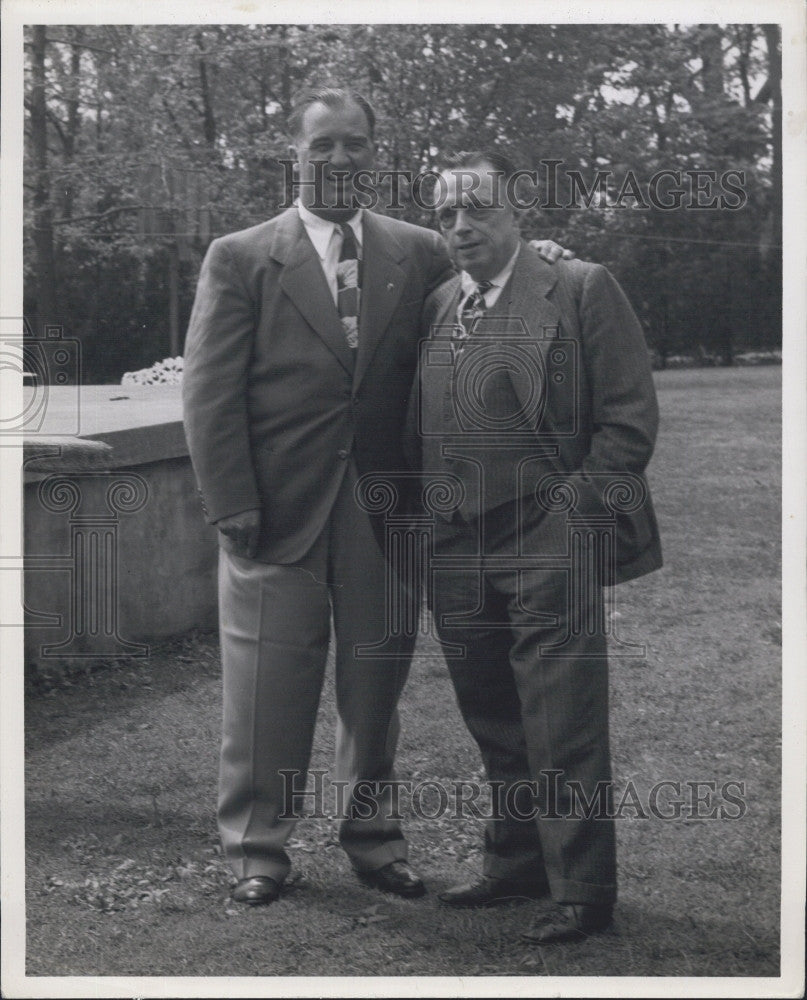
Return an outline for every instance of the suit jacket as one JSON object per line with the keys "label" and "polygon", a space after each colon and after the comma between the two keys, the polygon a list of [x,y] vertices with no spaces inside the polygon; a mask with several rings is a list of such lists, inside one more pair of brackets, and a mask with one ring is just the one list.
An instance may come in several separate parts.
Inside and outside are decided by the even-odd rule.
{"label": "suit jacket", "polygon": [[268,222],[212,241],[202,266],[185,346],[183,393],[186,436],[208,522],[257,507],[263,512],[258,559],[290,564],[303,556],[326,523],[351,454],[360,472],[402,470],[401,432],[416,362],[420,319],[425,298],[454,272],[442,240],[435,232],[365,211],[363,217],[363,276],[358,351],[355,364],[318,257],[294,207]]}
{"label": "suit jacket", "polygon": [[[662,563],[660,541],[652,501],[643,473],[653,451],[658,423],[658,409],[647,348],[641,326],[618,283],[604,266],[576,260],[546,264],[532,248],[523,243],[511,277],[483,324],[496,325],[495,317],[507,317],[509,324],[522,320],[526,336],[538,346],[546,373],[544,402],[534,420],[535,441],[556,446],[556,456],[548,462],[547,473],[556,472],[573,485],[578,494],[577,514],[595,515],[607,512],[606,489],[609,478],[624,471],[638,476],[644,497],[636,510],[617,514],[616,563],[615,577],[602,580],[606,584],[619,583],[659,568]],[[424,309],[423,337],[428,337],[435,326],[453,325],[460,296],[460,280],[458,275],[431,294]],[[409,461],[419,464],[418,399],[414,392],[407,421],[405,448]],[[526,414],[535,408],[527,380],[513,378],[513,388]],[[553,378],[558,340],[572,341],[572,352],[564,352],[564,368]],[[569,369],[569,356],[575,357],[573,374]]]}

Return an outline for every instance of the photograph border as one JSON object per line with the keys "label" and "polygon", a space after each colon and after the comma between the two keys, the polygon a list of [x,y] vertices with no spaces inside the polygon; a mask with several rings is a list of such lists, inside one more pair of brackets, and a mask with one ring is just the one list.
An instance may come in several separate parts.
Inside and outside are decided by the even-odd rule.
{"label": "photograph border", "polygon": [[[765,2],[626,2],[554,4],[535,0],[529,5],[529,23],[781,23],[783,78],[783,257],[783,504],[782,509],[783,603],[782,818],[781,975],[777,977],[428,977],[90,977],[29,977],[25,975],[23,628],[0,627],[0,732],[2,736],[0,770],[2,941],[2,993],[8,997],[102,997],[411,996],[646,996],[761,997],[800,996],[804,982],[805,826],[805,749],[807,578],[805,571],[807,512],[807,414],[805,328],[807,313],[805,198],[807,107],[805,4],[792,0]],[[136,6],[117,0],[104,4],[68,0],[5,0],[2,12],[2,137],[0,141],[0,184],[3,266],[0,270],[0,320],[22,317],[22,145],[23,141],[22,34],[24,24],[107,23],[324,23],[333,20],[334,6],[319,1],[305,5],[305,17],[299,17],[300,5],[287,2],[216,3],[199,9],[191,3],[157,0]],[[10,617],[22,615],[22,441],[11,436],[0,439],[0,485],[2,492],[0,568],[19,570],[0,574],[0,606]],[[480,3],[417,0],[400,9],[352,0],[339,8],[340,23],[432,23],[440,21],[489,22],[489,7]],[[0,368],[0,406],[5,414],[22,412],[22,388],[18,373]],[[514,4],[497,8],[497,22],[525,23],[525,9]]]}

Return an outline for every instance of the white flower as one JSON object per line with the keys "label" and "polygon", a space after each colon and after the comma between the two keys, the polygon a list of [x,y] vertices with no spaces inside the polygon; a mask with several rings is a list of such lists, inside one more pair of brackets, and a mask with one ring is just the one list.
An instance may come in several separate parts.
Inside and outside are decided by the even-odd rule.
{"label": "white flower", "polygon": [[142,369],[138,371],[124,373],[121,380],[121,385],[181,384],[184,367],[184,360],[182,356],[174,358],[166,358],[162,361],[157,362],[149,368]]}

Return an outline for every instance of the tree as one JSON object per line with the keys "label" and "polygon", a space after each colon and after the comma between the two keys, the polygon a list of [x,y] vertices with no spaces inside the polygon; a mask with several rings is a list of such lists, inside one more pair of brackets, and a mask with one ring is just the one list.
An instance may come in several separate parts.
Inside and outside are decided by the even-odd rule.
{"label": "tree", "polygon": [[[378,165],[393,170],[431,170],[446,152],[496,144],[545,179],[547,159],[559,161],[556,205],[524,212],[524,234],[550,236],[613,269],[643,318],[650,342],[662,356],[686,350],[731,357],[738,347],[778,343],[781,276],[781,65],[776,25],[334,25],[51,25],[28,28],[26,47],[26,308],[42,323],[60,322],[83,341],[87,380],[107,380],[180,349],[201,256],[213,235],[256,223],[274,214],[285,201],[284,173],[275,161],[288,155],[286,116],[303,84],[350,84],[367,94],[378,109]],[[734,208],[664,210],[647,197],[650,180],[661,170],[674,171],[692,188],[692,171],[715,171],[714,192],[727,171],[740,171],[744,203]],[[433,223],[403,184],[399,206],[386,209],[412,222]],[[608,172],[601,197],[597,171]]]}

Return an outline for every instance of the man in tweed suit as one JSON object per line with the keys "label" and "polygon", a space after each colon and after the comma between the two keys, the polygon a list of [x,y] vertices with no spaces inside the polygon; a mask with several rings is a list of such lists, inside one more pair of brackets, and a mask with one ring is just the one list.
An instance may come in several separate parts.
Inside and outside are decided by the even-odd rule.
{"label": "man in tweed suit", "polygon": [[[442,893],[442,902],[454,906],[490,905],[515,896],[551,896],[555,904],[527,937],[541,943],[579,938],[609,925],[616,893],[615,837],[610,805],[607,649],[602,587],[652,571],[661,564],[659,538],[643,472],[655,446],[657,407],[646,345],[639,323],[618,284],[604,267],[575,260],[549,266],[519,237],[516,215],[504,192],[515,167],[497,152],[468,154],[443,173],[436,215],[460,274],[430,295],[425,308],[420,369],[408,427],[410,453],[419,448],[424,476],[450,483],[456,494],[455,509],[436,513],[431,605],[462,713],[477,743],[495,792],[498,816],[487,823],[483,877]],[[634,493],[629,504],[613,488]]]}

